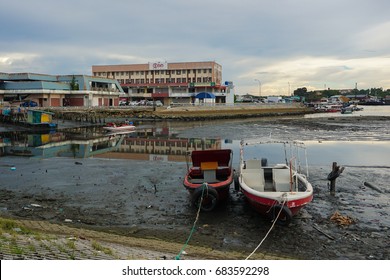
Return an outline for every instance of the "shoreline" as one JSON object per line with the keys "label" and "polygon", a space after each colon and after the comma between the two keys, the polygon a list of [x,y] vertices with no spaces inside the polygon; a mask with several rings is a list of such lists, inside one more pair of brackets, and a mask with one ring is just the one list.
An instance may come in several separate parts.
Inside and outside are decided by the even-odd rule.
{"label": "shoreline", "polygon": [[[185,166],[182,162],[158,162],[135,160],[129,161],[110,158],[106,159],[92,158],[79,159],[69,158],[27,159],[18,157],[3,157],[2,179],[0,199],[1,204],[0,215],[12,218],[22,223],[37,224],[32,230],[44,231],[45,227],[58,227],[54,237],[63,240],[60,246],[54,245],[57,251],[48,255],[30,255],[29,250],[28,235],[16,243],[29,253],[27,257],[56,258],[58,251],[72,241],[84,247],[87,238],[90,248],[95,241],[105,247],[130,251],[132,247],[141,250],[149,250],[146,255],[133,253],[131,259],[155,259],[164,256],[169,259],[179,252],[188,236],[196,213],[189,204],[187,191],[181,187]],[[282,259],[387,259],[390,252],[382,248],[387,242],[389,225],[387,221],[388,191],[376,192],[363,186],[361,179],[386,190],[387,170],[361,166],[348,166],[346,171],[338,180],[338,190],[335,196],[329,194],[326,177],[329,166],[311,166],[310,172],[315,192],[315,198],[289,228],[276,227],[255,258]],[[216,134],[224,139],[254,134],[268,136],[271,131],[274,137],[294,137],[298,135],[307,140],[345,139],[350,140],[373,139],[389,141],[388,130],[389,116],[359,116],[349,117],[329,115],[325,118],[288,117],[256,119],[241,122],[234,131],[227,129],[233,122],[215,121],[180,132],[180,137],[203,137]],[[201,215],[197,229],[186,251],[185,259],[244,259],[257,244],[271,225],[249,208],[240,194],[231,189],[230,202],[212,215]],[[340,227],[329,219],[337,210],[342,215],[351,217],[357,222],[347,227]],[[69,254],[70,258],[81,259],[94,258],[94,254],[82,256]],[[94,239],[92,233],[97,234],[108,234],[106,239]],[[1,245],[11,249],[13,242],[11,238]],[[106,255],[106,259],[128,257],[126,256]],[[20,233],[14,230],[6,233],[12,236]],[[125,245],[116,245],[123,237]],[[25,257],[16,254],[9,258]],[[16,166],[17,170],[10,170],[9,166]],[[62,234],[72,230],[77,233]],[[299,238],[302,233],[309,238]],[[77,230],[88,232],[78,234]],[[332,236],[332,240],[322,233]],[[142,243],[138,247],[136,240]],[[157,250],[157,255],[150,253]],[[14,252],[22,252],[16,248]]]}
{"label": "shoreline", "polygon": [[[206,247],[194,245],[188,245],[182,255],[180,254],[183,244],[163,240],[155,238],[151,238],[133,237],[67,225],[63,223],[53,223],[45,221],[18,219],[14,217],[7,217],[0,214],[0,233],[1,237],[0,242],[0,259],[3,260],[77,260],[154,260],[173,260],[177,259],[184,260],[221,260],[225,259],[236,260],[242,260],[247,257],[247,253],[236,251],[221,251]],[[253,259],[272,260],[288,260],[292,257],[265,253],[257,253],[253,254]]]}
{"label": "shoreline", "polygon": [[192,120],[235,119],[267,116],[300,115],[309,114],[314,112],[311,108],[307,108],[301,104],[283,104],[261,105],[241,105],[225,106],[198,106],[156,107],[140,107],[90,108],[72,108],[64,107],[47,109],[51,112],[55,113],[57,119],[63,119],[84,120],[87,122],[97,122],[110,117],[160,120]]}

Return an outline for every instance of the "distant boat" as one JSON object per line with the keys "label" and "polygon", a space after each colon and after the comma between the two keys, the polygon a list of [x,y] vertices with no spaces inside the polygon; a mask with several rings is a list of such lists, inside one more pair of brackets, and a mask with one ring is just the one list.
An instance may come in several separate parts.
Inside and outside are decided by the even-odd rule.
{"label": "distant boat", "polygon": [[[296,141],[292,142],[275,141],[259,142],[241,141],[240,150],[241,150],[240,167],[240,173],[238,179],[238,186],[246,197],[250,205],[261,214],[273,220],[282,225],[288,225],[291,221],[293,216],[297,214],[299,210],[312,201],[313,197],[313,188],[306,175],[300,169],[300,162],[298,150],[304,147],[302,143]],[[244,148],[251,145],[257,148],[262,144],[280,145],[284,145],[286,159],[286,163],[275,163],[269,166],[266,158],[261,159],[247,158],[244,152]],[[291,154],[291,158],[288,162],[287,154]],[[290,153],[285,150],[289,147]],[[268,145],[263,148],[269,149]]]}
{"label": "distant boat", "polygon": [[341,110],[341,114],[352,114],[354,110],[353,109],[353,108],[349,106],[350,107],[343,107]]}
{"label": "distant boat", "polygon": [[220,201],[226,200],[229,194],[229,189],[234,180],[232,164],[232,160],[233,154],[231,149],[221,149],[219,150],[196,150],[191,152],[191,164],[187,160],[188,169],[183,182],[184,186],[190,193],[192,202],[195,207],[199,207],[204,211],[212,211]]}
{"label": "distant boat", "polygon": [[365,101],[361,101],[360,100],[359,105],[386,105],[385,101],[380,100],[376,99],[370,99]]}
{"label": "distant boat", "polygon": [[314,108],[318,112],[330,112],[328,113],[335,112],[341,112],[342,108],[342,105],[340,104],[329,104],[325,105],[320,105]]}
{"label": "distant boat", "polygon": [[131,123],[123,123],[119,124],[113,123],[107,123],[106,126],[103,127],[103,129],[114,132],[119,131],[128,131],[135,130],[136,127]]}

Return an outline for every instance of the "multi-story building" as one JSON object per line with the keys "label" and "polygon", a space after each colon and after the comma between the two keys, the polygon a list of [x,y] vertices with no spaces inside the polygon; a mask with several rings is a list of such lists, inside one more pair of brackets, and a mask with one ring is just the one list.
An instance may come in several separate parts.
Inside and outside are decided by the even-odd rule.
{"label": "multi-story building", "polygon": [[160,100],[166,105],[173,103],[193,103],[197,101],[203,102],[208,99],[215,103],[231,103],[229,87],[222,82],[222,66],[216,62],[210,61],[204,62],[179,62],[175,63],[161,62],[152,62],[144,64],[110,65],[98,65],[92,66],[92,72],[94,76],[115,79],[120,83],[125,92],[127,92],[129,100]]}
{"label": "multi-story building", "polygon": [[39,107],[76,106],[118,106],[120,96],[123,95],[123,90],[115,79],[110,79],[99,77],[94,77],[82,75],[53,75],[30,73],[0,73],[0,105],[5,101],[15,102],[20,101],[35,101]]}

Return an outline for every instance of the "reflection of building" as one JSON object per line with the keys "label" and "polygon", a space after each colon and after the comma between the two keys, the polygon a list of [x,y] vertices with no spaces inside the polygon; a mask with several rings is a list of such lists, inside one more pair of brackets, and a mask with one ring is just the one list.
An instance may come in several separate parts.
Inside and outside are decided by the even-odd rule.
{"label": "reflection of building", "polygon": [[211,93],[216,103],[226,103],[229,95],[228,87],[222,84],[222,66],[217,63],[212,61],[206,62],[182,62],[176,63],[160,62],[144,64],[114,65],[110,65],[92,66],[93,75],[99,77],[115,79],[119,82],[124,90],[128,92],[130,100],[141,100],[145,99],[154,100],[160,100],[166,105],[173,103],[189,103],[194,102],[197,93],[204,92]]}
{"label": "reflection of building", "polygon": [[221,143],[220,139],[209,139],[187,138],[126,138],[122,143],[118,151],[120,152],[141,153],[153,154],[176,155],[186,155],[190,151],[194,150],[215,149],[221,149]]}
{"label": "reflection of building", "polygon": [[142,136],[133,138],[129,137],[125,138],[118,147],[118,149],[109,153],[99,155],[99,157],[144,160],[159,161],[186,161],[186,156],[189,152],[194,150],[215,149],[221,149],[222,144],[220,139],[190,138],[157,137],[149,136]]}
{"label": "reflection of building", "polygon": [[77,137],[77,134],[66,135],[62,132],[58,132],[39,134],[30,134],[14,132],[8,132],[5,138],[0,138],[0,155],[15,155],[32,156],[41,158],[58,157],[75,157],[79,158],[90,157],[116,158],[141,160],[166,161],[185,161],[188,154],[193,150],[222,149],[222,141],[219,139],[193,138],[180,138],[169,134],[167,130],[159,131],[168,134],[156,134],[156,129],[152,129],[141,132],[126,134],[120,134],[92,136],[88,140],[83,137]]}
{"label": "reflection of building", "polygon": [[119,95],[124,92],[116,80],[102,77],[94,77],[82,75],[62,75],[58,76],[42,74],[26,73],[0,73],[0,104],[4,101],[36,102],[39,107],[76,106],[117,106],[119,103]]}

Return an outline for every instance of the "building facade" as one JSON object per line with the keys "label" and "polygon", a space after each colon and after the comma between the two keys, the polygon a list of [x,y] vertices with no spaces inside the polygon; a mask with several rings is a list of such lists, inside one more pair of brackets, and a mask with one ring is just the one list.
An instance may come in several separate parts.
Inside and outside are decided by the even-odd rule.
{"label": "building facade", "polygon": [[0,104],[6,101],[11,102],[28,102],[33,101],[40,107],[77,106],[118,106],[119,102],[120,96],[124,94],[123,90],[117,81],[114,79],[81,75],[53,75],[30,73],[0,73]]}
{"label": "building facade", "polygon": [[197,94],[206,92],[212,101],[216,103],[225,103],[229,100],[229,87],[222,83],[222,66],[216,62],[210,61],[204,62],[179,62],[175,63],[161,62],[152,62],[144,64],[110,65],[98,65],[92,66],[92,74],[98,77],[116,79],[125,91],[129,100],[160,100],[166,105],[174,103],[184,103],[205,102],[204,98],[197,98]]}

